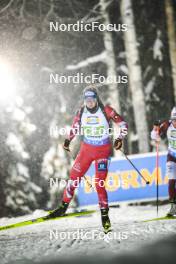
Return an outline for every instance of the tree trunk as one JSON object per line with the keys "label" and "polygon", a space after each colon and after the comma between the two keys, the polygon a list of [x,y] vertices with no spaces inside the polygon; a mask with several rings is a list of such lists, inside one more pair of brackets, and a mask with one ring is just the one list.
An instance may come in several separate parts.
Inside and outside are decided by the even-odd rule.
{"label": "tree trunk", "polygon": [[165,10],[166,14],[167,30],[169,47],[170,61],[171,61],[172,73],[173,84],[174,92],[175,104],[176,102],[176,37],[175,26],[174,13],[172,0],[165,0]]}
{"label": "tree trunk", "polygon": [[[116,63],[114,50],[113,45],[112,33],[108,31],[103,31],[104,47],[105,45],[106,56],[107,76],[108,78],[109,76],[114,79],[117,78],[116,67]],[[109,89],[109,98],[111,105],[115,108],[118,113],[121,113],[120,102],[119,97],[119,93],[117,85],[117,83],[113,82],[113,83],[108,85]],[[107,9],[107,5],[108,1],[106,0],[100,0],[100,4],[101,12],[104,24],[106,27],[109,23],[110,25],[110,20],[109,15]]]}
{"label": "tree trunk", "polygon": [[147,121],[147,117],[145,105],[145,99],[143,90],[142,79],[142,75],[141,68],[139,60],[139,55],[137,45],[136,31],[135,30],[134,19],[132,7],[131,0],[122,0],[120,5],[121,10],[122,22],[127,25],[127,29],[124,33],[124,40],[125,44],[126,54],[127,63],[129,71],[129,84],[131,91],[132,97],[132,101],[134,112],[135,123],[136,129],[138,136],[138,140],[139,152],[148,152],[149,150],[148,130]]}

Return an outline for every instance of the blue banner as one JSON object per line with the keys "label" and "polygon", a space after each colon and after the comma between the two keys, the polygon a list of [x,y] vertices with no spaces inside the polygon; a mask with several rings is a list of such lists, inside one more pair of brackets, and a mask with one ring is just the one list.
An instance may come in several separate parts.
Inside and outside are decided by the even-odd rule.
{"label": "blue banner", "polygon": [[[141,177],[132,166],[125,158],[112,158],[109,162],[109,172],[105,183],[106,189],[108,193],[108,199],[109,203],[114,202],[150,199],[156,198],[157,169],[156,168],[156,154],[152,153],[142,155],[134,155],[128,156],[141,173],[146,180],[151,182],[147,186],[144,181]],[[86,174],[86,178],[93,184],[93,189],[88,185],[85,180],[81,182],[78,188],[78,201],[80,206],[88,205],[97,204],[98,202],[97,194],[95,186],[96,181],[94,164],[92,164]],[[159,196],[160,198],[168,196],[168,190],[167,186],[168,182],[168,178],[166,174],[166,153],[160,153],[159,160],[159,171],[158,175],[159,189]]]}

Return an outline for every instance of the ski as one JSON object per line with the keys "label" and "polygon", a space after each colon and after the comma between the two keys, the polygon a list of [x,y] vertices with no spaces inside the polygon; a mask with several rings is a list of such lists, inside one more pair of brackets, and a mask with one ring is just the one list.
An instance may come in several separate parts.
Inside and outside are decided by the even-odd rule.
{"label": "ski", "polygon": [[150,219],[143,221],[141,222],[149,222],[153,221],[166,220],[176,220],[176,216],[166,216],[162,217]]}
{"label": "ski", "polygon": [[40,223],[51,220],[57,220],[65,218],[75,217],[79,217],[88,215],[92,214],[96,212],[95,210],[91,210],[87,211],[84,211],[69,213],[62,216],[61,216],[54,218],[47,218],[48,215],[41,217],[33,219],[20,222],[17,223],[4,226],[0,226],[0,231],[4,230],[11,229],[19,227],[22,227],[34,224]]}

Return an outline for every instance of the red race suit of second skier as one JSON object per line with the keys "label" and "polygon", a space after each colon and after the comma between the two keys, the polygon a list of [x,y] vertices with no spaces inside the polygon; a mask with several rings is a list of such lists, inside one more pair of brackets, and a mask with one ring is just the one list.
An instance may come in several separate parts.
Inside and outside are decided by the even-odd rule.
{"label": "red race suit of second skier", "polygon": [[174,107],[171,113],[171,119],[169,120],[164,121],[156,125],[154,125],[154,127],[151,133],[151,137],[153,140],[157,140],[159,136],[166,135],[168,140],[168,152],[167,156],[166,173],[169,179],[168,189],[170,202],[176,204],[176,107]]}

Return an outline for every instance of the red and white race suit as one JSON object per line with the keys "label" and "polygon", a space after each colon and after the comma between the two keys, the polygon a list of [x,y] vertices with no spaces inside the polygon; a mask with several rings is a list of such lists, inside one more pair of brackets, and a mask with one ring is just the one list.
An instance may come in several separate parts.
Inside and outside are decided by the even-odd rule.
{"label": "red and white race suit", "polygon": [[[114,122],[120,127],[121,132],[124,128],[127,132],[127,124],[119,114],[111,107],[107,105],[103,110],[99,107],[95,114],[88,111],[85,106],[83,111],[79,110],[74,118],[72,126],[70,132],[69,136],[69,140],[73,139],[75,135],[75,132],[82,131],[82,140],[80,150],[76,158],[72,168],[70,172],[70,178],[64,191],[63,201],[69,203],[74,195],[74,192],[78,182],[79,182],[89,168],[92,162],[95,161],[96,178],[95,183],[96,189],[98,194],[99,204],[100,208],[108,208],[108,202],[107,193],[104,185],[101,181],[105,181],[107,176],[108,170],[108,160],[111,154],[112,149],[112,145],[108,131],[110,119]],[[119,137],[122,138],[124,137],[124,133],[119,132]]]}
{"label": "red and white race suit", "polygon": [[151,135],[152,139],[157,139],[157,133],[160,135],[158,136],[165,135],[166,135],[168,140],[168,150],[166,168],[166,175],[167,175],[169,179],[169,183],[168,188],[169,196],[170,200],[176,200],[176,128],[173,126],[172,121],[165,121],[160,124],[158,132],[156,126],[155,128],[154,126],[152,133],[151,131]]}

